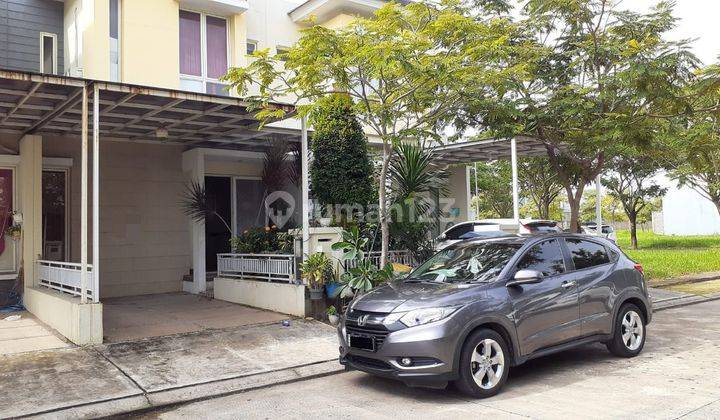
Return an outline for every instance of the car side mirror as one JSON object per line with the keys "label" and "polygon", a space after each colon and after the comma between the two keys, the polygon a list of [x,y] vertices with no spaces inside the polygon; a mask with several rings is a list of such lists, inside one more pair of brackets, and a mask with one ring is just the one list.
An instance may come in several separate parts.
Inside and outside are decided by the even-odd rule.
{"label": "car side mirror", "polygon": [[447,239],[445,234],[441,234],[435,239],[439,242],[445,241]]}
{"label": "car side mirror", "polygon": [[536,270],[518,270],[515,274],[512,280],[509,280],[506,284],[507,287],[520,286],[526,284],[531,284],[538,283],[542,281],[543,274]]}

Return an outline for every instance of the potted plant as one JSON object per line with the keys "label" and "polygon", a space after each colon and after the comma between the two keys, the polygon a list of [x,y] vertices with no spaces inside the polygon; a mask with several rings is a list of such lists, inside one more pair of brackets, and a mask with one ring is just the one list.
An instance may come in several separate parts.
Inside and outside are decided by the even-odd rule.
{"label": "potted plant", "polygon": [[334,276],[332,262],[325,253],[319,252],[310,255],[300,266],[303,279],[307,285],[310,292],[310,300],[318,300],[323,298],[324,285],[332,280]]}
{"label": "potted plant", "polygon": [[334,305],[332,305],[327,308],[326,313],[327,313],[328,319],[331,325],[336,326],[339,322],[339,316],[337,312],[337,310]]}
{"label": "potted plant", "polygon": [[15,224],[7,228],[6,233],[14,240],[18,240],[20,239],[22,230],[20,225],[19,224]]}

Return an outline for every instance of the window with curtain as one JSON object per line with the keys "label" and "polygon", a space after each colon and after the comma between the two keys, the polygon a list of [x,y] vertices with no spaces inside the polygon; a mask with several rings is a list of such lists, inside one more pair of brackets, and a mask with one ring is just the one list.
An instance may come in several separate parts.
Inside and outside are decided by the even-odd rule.
{"label": "window with curtain", "polygon": [[119,64],[120,52],[120,0],[109,0],[109,31],[110,53],[110,79],[113,81],[120,81],[120,68]]}
{"label": "window with curtain", "polygon": [[228,95],[225,85],[218,80],[228,71],[228,42],[227,23],[226,19],[195,12],[180,10],[180,22],[180,85],[182,89],[198,92],[222,95]]}

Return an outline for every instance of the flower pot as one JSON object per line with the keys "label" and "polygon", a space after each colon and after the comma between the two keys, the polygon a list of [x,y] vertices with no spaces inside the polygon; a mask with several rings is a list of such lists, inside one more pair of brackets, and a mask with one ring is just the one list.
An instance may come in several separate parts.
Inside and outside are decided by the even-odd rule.
{"label": "flower pot", "polygon": [[322,217],[324,218],[319,218],[318,221],[320,223],[321,227],[328,227],[330,226],[332,222],[332,218],[328,217]]}
{"label": "flower pot", "polygon": [[324,292],[324,288],[316,288],[318,289],[309,288],[310,299],[313,300],[319,300],[323,299]]}
{"label": "flower pot", "polygon": [[327,294],[328,297],[332,299],[336,298],[341,289],[341,284],[339,283],[330,283],[325,286]]}
{"label": "flower pot", "polygon": [[334,315],[328,315],[328,319],[331,325],[336,326],[339,322],[339,316],[336,314],[332,314]]}

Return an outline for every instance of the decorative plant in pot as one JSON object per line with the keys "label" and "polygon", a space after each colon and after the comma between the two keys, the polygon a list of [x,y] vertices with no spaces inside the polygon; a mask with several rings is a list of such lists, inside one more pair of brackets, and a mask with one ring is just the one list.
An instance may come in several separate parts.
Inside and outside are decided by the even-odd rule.
{"label": "decorative plant in pot", "polygon": [[355,226],[343,232],[343,240],[332,245],[333,250],[342,252],[341,260],[344,268],[344,272],[340,279],[342,289],[339,293],[340,298],[345,298],[364,293],[385,282],[392,280],[394,274],[392,265],[388,264],[382,269],[378,268],[367,256],[365,250],[367,247],[368,239],[361,236],[358,228]]}
{"label": "decorative plant in pot", "polygon": [[307,256],[309,257],[302,263],[300,267],[303,279],[309,288],[311,300],[317,300],[322,299],[323,295],[324,285],[332,281],[334,277],[333,265],[332,262],[325,253],[319,252]]}
{"label": "decorative plant in pot", "polygon": [[339,316],[337,312],[337,310],[333,304],[326,309],[326,311],[330,324],[334,326],[338,324],[339,322]]}

